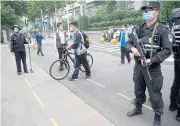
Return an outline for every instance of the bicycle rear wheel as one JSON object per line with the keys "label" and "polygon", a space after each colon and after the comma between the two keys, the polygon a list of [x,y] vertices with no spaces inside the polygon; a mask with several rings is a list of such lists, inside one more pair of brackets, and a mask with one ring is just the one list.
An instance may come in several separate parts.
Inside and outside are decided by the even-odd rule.
{"label": "bicycle rear wheel", "polygon": [[54,61],[50,67],[50,71],[49,69],[50,75],[51,77],[56,80],[61,80],[65,78],[68,74],[70,70],[70,67],[68,62],[66,61],[60,60],[56,60],[55,63]]}
{"label": "bicycle rear wheel", "polygon": [[[90,69],[92,67],[93,63],[93,57],[88,53],[89,54],[86,54],[87,59]],[[80,67],[80,70],[83,72],[85,72],[85,70],[82,64]]]}

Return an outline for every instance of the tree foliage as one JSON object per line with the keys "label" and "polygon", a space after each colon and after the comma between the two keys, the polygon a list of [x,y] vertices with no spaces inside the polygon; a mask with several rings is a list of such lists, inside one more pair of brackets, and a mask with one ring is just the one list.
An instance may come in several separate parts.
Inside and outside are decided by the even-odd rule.
{"label": "tree foliage", "polygon": [[180,2],[178,1],[161,1],[161,8],[160,17],[160,21],[168,21],[169,20],[169,16],[170,16],[173,9],[178,8],[180,7]]}
{"label": "tree foliage", "polygon": [[52,16],[52,15],[55,11],[55,6],[57,9],[57,10],[61,8],[62,9],[64,8],[66,4],[70,4],[74,2],[69,0],[68,0],[65,0],[61,1],[28,1],[28,14],[29,20],[33,21],[37,18],[40,18],[41,12],[42,9],[43,14],[49,15]]}
{"label": "tree foliage", "polygon": [[22,21],[21,21],[19,16],[15,14],[15,10],[8,5],[3,5],[5,4],[1,3],[1,28],[4,29],[11,29],[12,26],[16,24],[20,26],[21,28],[22,24]]}
{"label": "tree foliage", "polygon": [[5,6],[9,6],[14,10],[14,14],[19,15],[17,16],[22,16],[27,14],[27,1],[2,1],[1,4],[3,4]]}

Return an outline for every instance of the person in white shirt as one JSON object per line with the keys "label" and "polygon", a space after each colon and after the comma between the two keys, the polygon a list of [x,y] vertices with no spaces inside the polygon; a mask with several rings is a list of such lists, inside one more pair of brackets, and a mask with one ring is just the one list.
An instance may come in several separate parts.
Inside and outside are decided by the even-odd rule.
{"label": "person in white shirt", "polygon": [[63,25],[60,21],[57,25],[57,30],[55,39],[54,44],[54,50],[56,53],[57,49],[59,54],[59,59],[63,58],[62,57],[63,51],[63,45],[67,45],[66,37],[66,33],[63,29]]}

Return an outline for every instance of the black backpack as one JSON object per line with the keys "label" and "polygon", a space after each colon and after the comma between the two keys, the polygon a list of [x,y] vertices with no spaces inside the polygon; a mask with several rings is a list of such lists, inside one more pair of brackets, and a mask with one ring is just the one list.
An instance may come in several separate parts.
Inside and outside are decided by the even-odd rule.
{"label": "black backpack", "polygon": [[84,32],[80,31],[82,34],[84,40],[84,44],[83,42],[81,42],[86,48],[87,50],[89,47],[89,38]]}

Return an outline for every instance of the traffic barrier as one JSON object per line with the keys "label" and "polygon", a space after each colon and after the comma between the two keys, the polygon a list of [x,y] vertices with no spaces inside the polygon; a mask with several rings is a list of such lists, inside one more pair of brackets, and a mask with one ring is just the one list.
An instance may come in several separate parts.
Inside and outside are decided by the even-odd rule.
{"label": "traffic barrier", "polygon": [[115,45],[117,43],[116,39],[113,39],[112,38],[111,43]]}
{"label": "traffic barrier", "polygon": [[92,39],[89,39],[89,43],[91,44],[92,43]]}
{"label": "traffic barrier", "polygon": [[101,38],[100,41],[101,44],[104,44],[105,41],[104,38]]}

